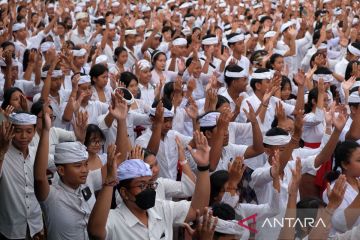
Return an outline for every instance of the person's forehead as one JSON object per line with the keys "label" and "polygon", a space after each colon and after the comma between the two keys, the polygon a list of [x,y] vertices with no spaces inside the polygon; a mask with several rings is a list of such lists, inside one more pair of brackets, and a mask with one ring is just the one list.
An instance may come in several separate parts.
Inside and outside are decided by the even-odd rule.
{"label": "person's forehead", "polygon": [[31,124],[27,125],[15,125],[14,123],[14,129],[19,130],[25,130],[34,129],[34,125]]}
{"label": "person's forehead", "polygon": [[151,176],[144,176],[146,177],[142,177],[134,178],[132,182],[133,184],[146,183],[150,181],[151,180]]}

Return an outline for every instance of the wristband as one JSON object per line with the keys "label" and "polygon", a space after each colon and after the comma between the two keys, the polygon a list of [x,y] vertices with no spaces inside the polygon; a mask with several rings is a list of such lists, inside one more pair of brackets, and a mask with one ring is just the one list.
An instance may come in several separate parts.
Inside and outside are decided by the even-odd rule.
{"label": "wristband", "polygon": [[267,108],[269,106],[263,103],[261,103],[261,105]]}
{"label": "wristband", "polygon": [[183,73],[178,72],[178,74],[177,75],[182,77],[183,75]]}
{"label": "wristband", "polygon": [[208,166],[197,166],[197,168],[199,172],[208,171],[210,168],[210,164],[206,165]]}
{"label": "wristband", "polygon": [[108,182],[105,181],[103,184],[103,187],[107,187],[105,186],[111,187],[115,187],[118,183],[115,179],[114,181]]}
{"label": "wristband", "polygon": [[179,164],[182,166],[188,163],[188,161],[186,158],[185,160],[179,161]]}

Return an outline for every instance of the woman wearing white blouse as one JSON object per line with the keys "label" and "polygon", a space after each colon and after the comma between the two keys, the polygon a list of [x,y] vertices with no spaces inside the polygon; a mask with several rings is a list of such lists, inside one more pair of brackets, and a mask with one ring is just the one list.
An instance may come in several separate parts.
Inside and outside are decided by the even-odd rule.
{"label": "woman wearing white blouse", "polygon": [[120,47],[120,46],[115,49],[113,59],[115,61],[115,65],[114,65],[111,67],[109,72],[112,74],[116,75],[120,75],[121,73],[126,71],[130,71],[130,69],[125,66],[126,61],[127,63],[128,58],[128,54],[127,50],[123,47]]}
{"label": "woman wearing white blouse", "polygon": [[104,103],[108,103],[109,105],[111,98],[111,94],[112,90],[110,86],[108,84],[108,68],[106,67],[102,64],[95,64],[91,69],[89,74],[91,78],[92,91],[92,95],[91,100],[96,101],[96,100]]}
{"label": "woman wearing white blouse", "polygon": [[86,134],[84,144],[87,148],[88,156],[89,154],[88,161],[88,167],[90,171],[91,171],[102,168],[102,166],[106,164],[107,156],[105,153],[101,154],[101,151],[104,145],[106,139],[104,134],[98,126],[94,124],[89,124],[86,130]]}
{"label": "woman wearing white blouse", "polygon": [[[151,58],[152,68],[151,75],[152,73],[152,75],[150,83],[154,85],[156,85],[160,84],[161,79],[165,79],[166,82],[172,81],[176,81],[175,80],[177,76],[177,73],[172,71],[164,70],[165,69],[166,63],[167,58],[165,53],[157,50],[155,50],[152,54]],[[183,69],[178,71],[183,71]]]}

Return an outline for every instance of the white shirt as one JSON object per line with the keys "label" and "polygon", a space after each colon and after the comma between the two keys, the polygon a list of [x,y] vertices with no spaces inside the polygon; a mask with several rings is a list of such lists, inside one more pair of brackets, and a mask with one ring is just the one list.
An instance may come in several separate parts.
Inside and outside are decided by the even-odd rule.
{"label": "white shirt", "polygon": [[[345,210],[354,200],[358,194],[358,193],[351,185],[346,182],[346,188],[343,200],[338,208],[335,210],[333,215],[331,219],[332,227],[329,236],[331,236],[337,233],[343,233],[349,230],[347,226],[347,224],[345,216]],[[324,191],[323,195],[323,199],[325,203],[329,203],[328,197],[326,191]],[[359,226],[360,226],[360,217],[358,217],[352,227]],[[330,189],[333,189],[335,182],[335,181],[331,184]],[[357,211],[356,209],[353,210]]]}
{"label": "white shirt", "polygon": [[[105,96],[106,102],[104,103],[110,104],[111,100],[112,89],[109,85],[105,86],[104,91],[103,89]],[[93,85],[92,87],[92,92],[91,101],[100,101],[99,98],[98,93],[95,87]]]}
{"label": "white shirt", "polygon": [[330,236],[329,239],[334,240],[356,240],[360,239],[360,226],[357,226],[346,232],[342,234],[337,234],[334,236]]}
{"label": "white shirt", "polygon": [[139,98],[145,101],[145,102],[150,104],[151,106],[154,101],[155,97],[155,88],[149,83],[147,87],[139,83],[138,85],[141,92],[141,97]]}
{"label": "white shirt", "polygon": [[89,39],[91,36],[90,32],[89,32],[86,30],[84,30],[84,35],[80,35],[78,31],[78,28],[76,28],[76,29],[70,32],[69,40],[70,39],[75,45],[80,45],[87,44]]}
{"label": "white shirt", "polygon": [[244,156],[245,152],[248,147],[247,145],[238,145],[230,143],[227,146],[223,147],[222,154],[215,171],[222,170],[228,170],[228,167],[229,163],[233,161],[238,156]]}
{"label": "white shirt", "polygon": [[[180,139],[183,146],[186,146],[190,142],[192,138],[183,135],[173,130],[169,130],[164,139],[165,140],[160,140],[160,144],[158,152],[156,156],[160,169],[159,177],[162,177],[171,179],[176,180],[177,174],[178,152],[177,144],[174,137],[179,136]],[[152,131],[148,128],[140,137],[135,140],[135,144],[140,146],[146,148],[152,135]]]}
{"label": "white shirt", "polygon": [[179,225],[183,224],[190,208],[190,202],[186,201],[181,201],[177,202],[162,200],[156,200],[155,206],[147,211],[148,215],[148,228],[138,220],[126,206],[124,203],[119,204],[116,209],[110,210],[106,225],[106,233],[107,231],[106,239],[112,240],[116,239],[137,240],[173,240],[173,225]]}
{"label": "white shirt", "polygon": [[36,151],[36,148],[30,147],[28,157],[24,158],[23,154],[11,144],[4,157],[2,168],[0,172],[0,224],[0,233],[4,235],[6,238],[15,239],[25,239],[26,236],[27,226],[29,227],[30,235],[33,236],[38,233],[43,229],[42,213],[34,192],[34,180],[33,169]]}
{"label": "white shirt", "polygon": [[239,66],[244,69],[248,72],[249,72],[250,66],[250,62],[248,58],[244,56],[240,56],[242,57],[239,59],[234,58],[232,54],[226,62],[225,66],[228,66],[230,62],[234,59],[235,59],[235,63]]}
{"label": "white shirt", "polygon": [[[270,174],[271,167],[267,160],[263,167],[255,169],[251,176],[250,187],[254,189],[259,203],[264,204],[268,202],[274,195],[272,178]],[[288,187],[291,181],[292,177],[291,169],[295,168],[296,161],[290,159],[284,169],[284,175],[283,179],[280,179],[280,197],[279,202],[280,210],[280,214],[276,216],[277,220],[285,215],[285,213],[288,200]],[[258,235],[258,239],[277,239],[281,228],[273,228],[264,226],[266,227],[260,229]],[[301,159],[302,167],[302,174],[315,171],[319,168],[315,168],[314,163],[316,155],[307,158]],[[301,200],[298,192],[297,201]]]}
{"label": "white shirt", "polygon": [[[177,72],[169,71],[162,71],[163,76],[164,75],[166,83],[167,82],[173,82],[175,81],[177,76]],[[160,82],[160,76],[156,70],[154,68],[151,72],[152,76],[150,82],[150,83],[154,85],[158,85]]]}
{"label": "white shirt", "polygon": [[131,51],[125,44],[124,48],[128,51],[128,57],[127,61],[124,66],[128,68],[128,69],[132,69],[132,68],[136,62],[142,58],[141,47],[143,46],[139,45],[134,46],[134,51]]}
{"label": "white shirt", "polygon": [[304,119],[304,126],[303,130],[302,139],[307,143],[317,143],[321,142],[322,136],[323,138],[325,124],[324,123],[325,117],[325,113],[323,109],[316,108],[315,113],[312,112],[305,114]]}
{"label": "white shirt", "polygon": [[[134,147],[134,144],[136,136],[134,131],[134,127],[140,125],[149,125],[151,124],[150,119],[148,115],[135,112],[130,110],[127,117],[126,121],[129,140]],[[106,140],[105,149],[107,149],[107,146],[111,144],[115,144],[116,140],[117,130],[117,120],[116,122],[115,118],[110,128],[106,125],[105,120],[107,114],[104,114],[98,118],[98,124],[99,128],[103,131],[106,137]]]}
{"label": "white shirt", "polygon": [[347,68],[349,61],[344,57],[342,60],[335,65],[335,73],[336,73],[342,76],[343,77],[345,77],[346,68]]}
{"label": "white shirt", "polygon": [[[48,164],[48,168],[54,172],[56,171],[56,167],[54,162],[55,146],[60,143],[63,142],[67,142],[76,141],[76,137],[73,131],[69,131],[59,128],[55,127],[51,127],[49,133],[49,153]],[[40,140],[40,135],[36,132],[29,146],[31,146],[35,148],[37,148]]]}
{"label": "white shirt", "polygon": [[[101,189],[102,183],[101,169],[90,171],[85,185],[81,185],[77,190],[73,189],[65,185],[61,180],[56,184],[50,186],[50,191],[45,201],[41,202],[41,207],[44,213],[44,218],[47,228],[47,235],[48,239],[67,239],[71,240],[78,239],[88,239],[87,226],[88,220],[91,212],[96,200],[94,192]],[[86,201],[81,191],[87,187],[89,187],[91,192],[91,197]]]}
{"label": "white shirt", "polygon": [[166,200],[170,200],[173,198],[187,198],[192,196],[194,192],[195,188],[195,184],[186,174],[182,173],[181,177],[181,181],[176,181],[171,179],[159,177],[157,180],[158,184],[158,186],[156,189],[156,197],[157,199]]}

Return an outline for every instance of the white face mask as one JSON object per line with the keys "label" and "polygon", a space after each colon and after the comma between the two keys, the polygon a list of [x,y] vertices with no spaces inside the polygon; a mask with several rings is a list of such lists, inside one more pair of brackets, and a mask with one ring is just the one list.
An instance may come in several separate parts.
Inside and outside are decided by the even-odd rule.
{"label": "white face mask", "polygon": [[235,196],[230,196],[232,195],[228,192],[225,192],[222,198],[221,203],[225,203],[229,205],[233,208],[235,208],[239,201],[239,195],[237,194],[233,195]]}

